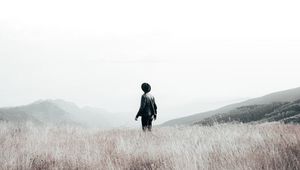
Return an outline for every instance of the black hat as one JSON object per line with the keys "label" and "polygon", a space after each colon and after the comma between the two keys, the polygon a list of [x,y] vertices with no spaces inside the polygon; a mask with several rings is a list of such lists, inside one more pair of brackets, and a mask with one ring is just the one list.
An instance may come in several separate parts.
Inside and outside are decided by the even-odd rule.
{"label": "black hat", "polygon": [[141,87],[144,92],[147,93],[151,91],[151,86],[147,83],[143,83]]}

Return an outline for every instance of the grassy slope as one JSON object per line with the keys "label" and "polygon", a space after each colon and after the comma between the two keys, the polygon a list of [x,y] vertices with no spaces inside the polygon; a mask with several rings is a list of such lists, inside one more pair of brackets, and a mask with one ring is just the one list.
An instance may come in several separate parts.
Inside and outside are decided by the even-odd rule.
{"label": "grassy slope", "polygon": [[276,102],[292,102],[300,99],[300,87],[287,90],[286,90],[273,93],[260,97],[247,100],[243,102],[233,104],[220,108],[219,109],[201,113],[194,114],[189,116],[179,118],[170,120],[162,124],[162,126],[179,125],[184,125],[182,124],[191,125],[205,119],[221,113],[225,113],[235,109],[236,108],[243,106],[256,105],[270,104]]}
{"label": "grassy slope", "polygon": [[85,169],[192,169],[280,169],[299,169],[300,165],[300,125],[287,125],[270,123],[266,124],[253,125],[245,124],[237,124],[217,125],[209,127],[196,126],[186,127],[170,127],[154,128],[153,133],[144,133],[139,130],[131,130],[127,129],[121,130],[113,130],[105,131],[97,129],[88,129],[73,127],[35,127],[29,124],[20,126],[16,126],[9,123],[0,123],[0,169]]}
{"label": "grassy slope", "polygon": [[197,124],[210,125],[216,123],[214,122],[225,123],[232,122],[234,121],[246,123],[251,122],[265,122],[280,121],[286,123],[300,123],[300,100],[299,100],[292,102],[276,103],[260,105],[253,105],[240,107],[230,111],[226,113],[217,114],[217,115],[204,119],[203,120],[196,123]]}

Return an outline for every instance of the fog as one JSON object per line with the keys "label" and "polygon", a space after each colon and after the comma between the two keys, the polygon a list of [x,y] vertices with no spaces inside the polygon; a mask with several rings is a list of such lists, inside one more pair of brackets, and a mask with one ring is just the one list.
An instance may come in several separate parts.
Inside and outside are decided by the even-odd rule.
{"label": "fog", "polygon": [[299,71],[300,38],[299,1],[266,1],[256,0],[247,2],[243,1],[137,1],[72,1],[68,0],[38,1],[12,1],[0,2],[0,106],[10,106],[27,104],[39,99],[56,98],[74,102],[80,106],[93,106],[105,109],[110,112],[126,113],[133,120],[138,108],[142,92],[140,88],[141,83],[146,82],[152,84],[152,93],[156,99],[158,107],[158,121],[162,122],[174,118],[201,112],[239,101],[277,91],[300,86]]}

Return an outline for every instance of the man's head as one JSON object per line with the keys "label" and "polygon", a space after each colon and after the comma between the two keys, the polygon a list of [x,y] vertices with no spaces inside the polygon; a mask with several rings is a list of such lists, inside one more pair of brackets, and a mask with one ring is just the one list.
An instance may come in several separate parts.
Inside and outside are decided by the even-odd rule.
{"label": "man's head", "polygon": [[144,92],[147,93],[151,91],[151,86],[147,83],[143,83],[141,87]]}

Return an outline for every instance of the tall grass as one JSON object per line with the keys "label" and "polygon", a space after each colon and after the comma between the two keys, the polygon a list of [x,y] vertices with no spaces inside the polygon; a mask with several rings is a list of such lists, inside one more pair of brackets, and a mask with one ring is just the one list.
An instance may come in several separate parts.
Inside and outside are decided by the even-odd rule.
{"label": "tall grass", "polygon": [[64,127],[49,126],[43,127],[36,127],[30,124],[20,125],[17,126],[10,123],[0,123],[0,169],[102,169],[106,170],[113,169],[185,169],[191,170],[195,169],[216,170],[214,169],[243,170],[269,169],[276,170],[293,170],[300,169],[300,126],[294,125],[286,125],[273,123],[256,125],[238,124],[217,125],[209,127],[196,126],[188,127],[166,127],[154,128],[152,133],[144,133],[140,130],[124,129],[106,130],[81,128],[64,126]]}

